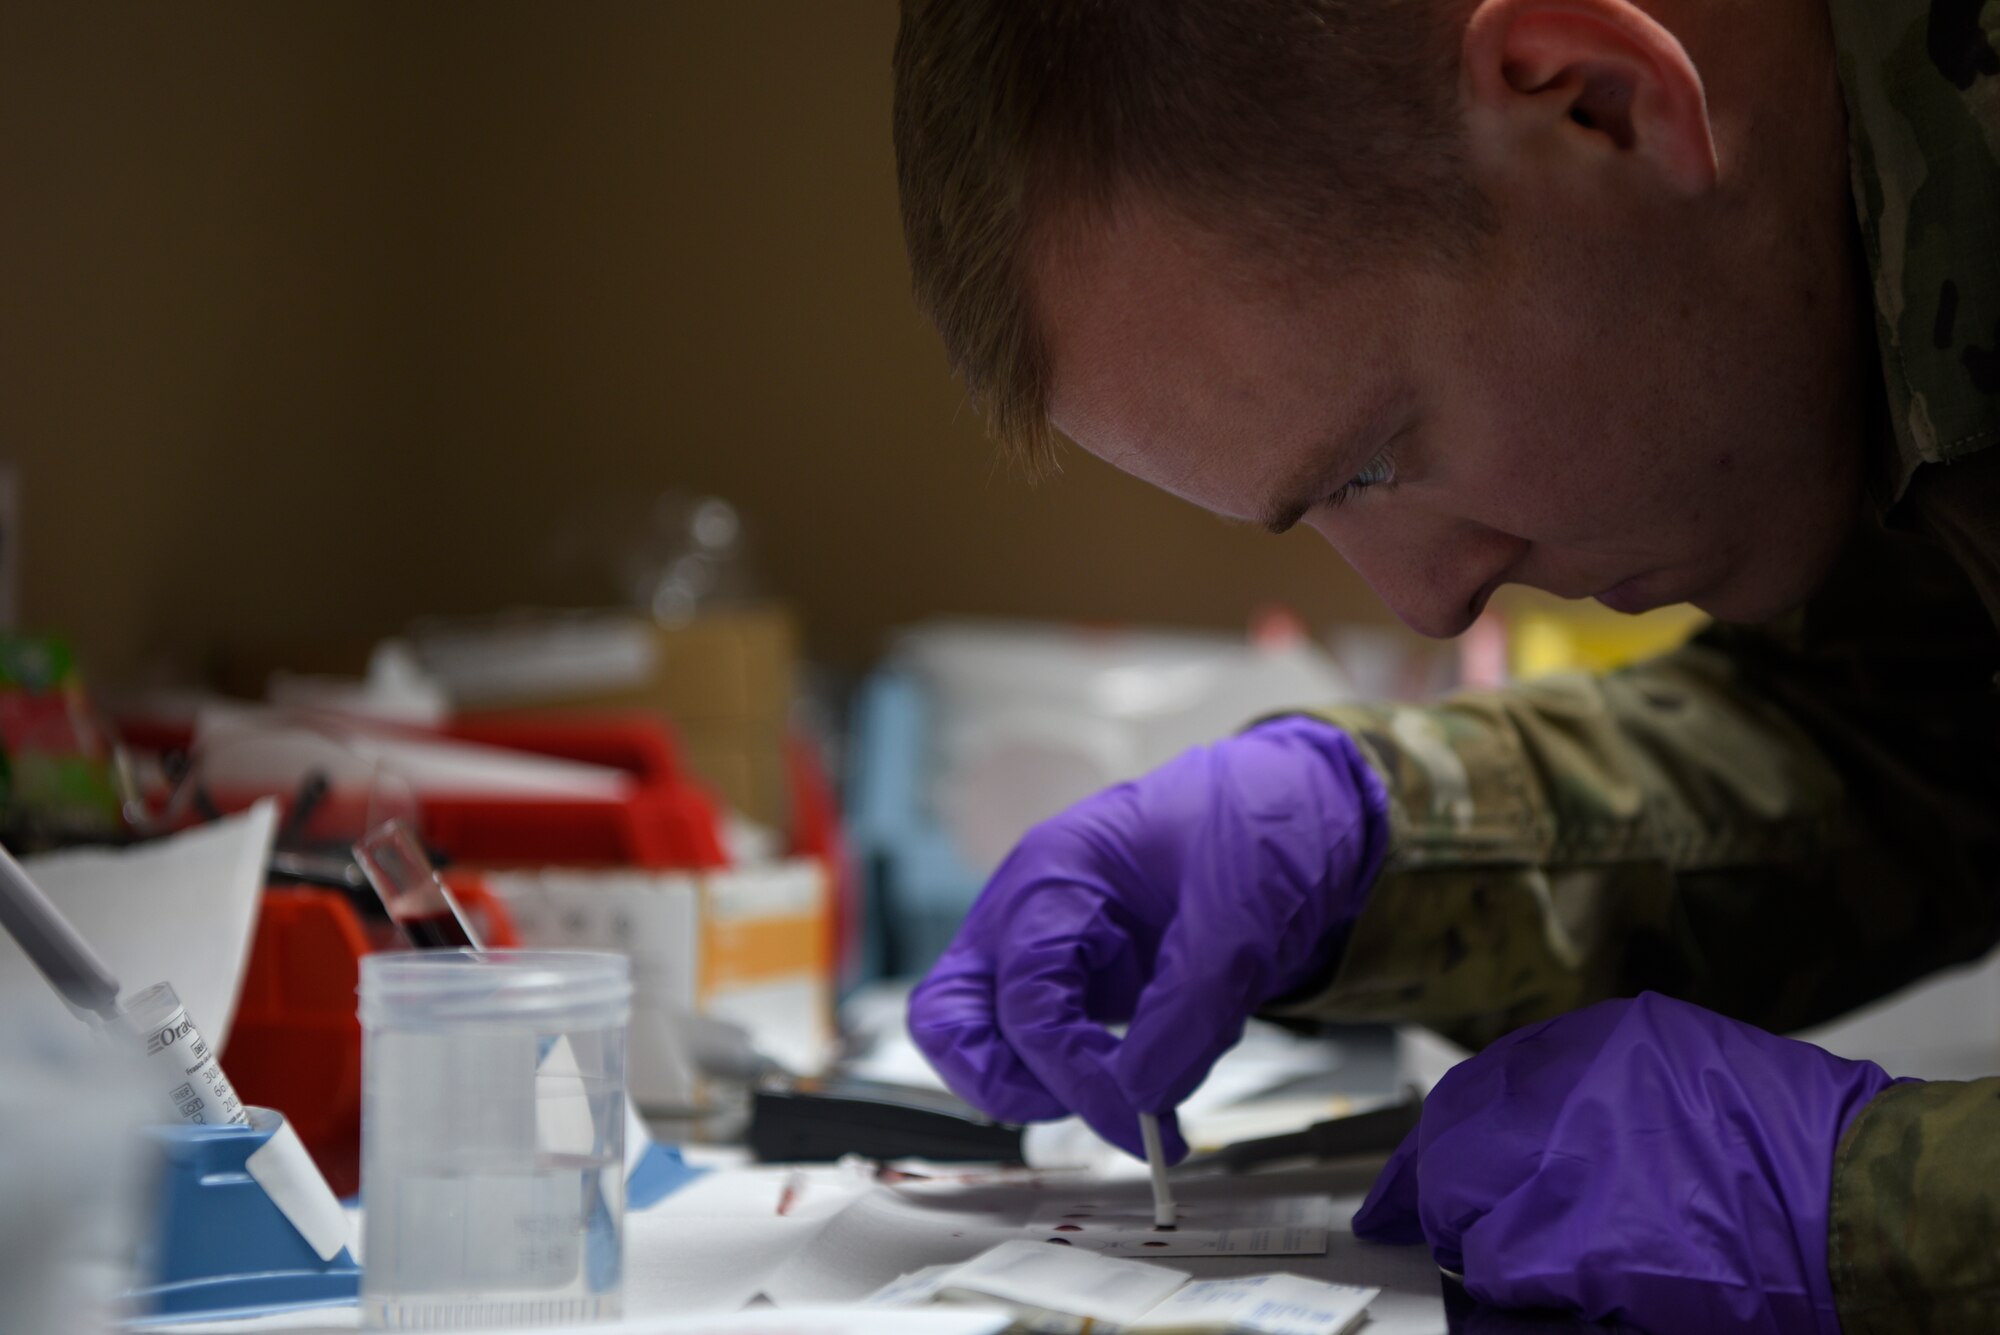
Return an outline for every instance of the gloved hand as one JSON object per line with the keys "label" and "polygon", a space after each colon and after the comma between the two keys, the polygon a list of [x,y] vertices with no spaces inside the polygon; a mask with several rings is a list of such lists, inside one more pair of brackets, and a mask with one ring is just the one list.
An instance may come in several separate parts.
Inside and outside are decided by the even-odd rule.
{"label": "gloved hand", "polygon": [[[998,1120],[1024,1122],[1080,1114],[1101,1136],[1136,1156],[1142,1155],[1137,1113],[1168,1113],[1197,1086],[1258,1006],[1305,985],[1331,963],[1362,904],[1388,844],[1387,796],[1380,782],[1345,733],[1317,719],[1281,719],[1184,754],[1141,779],[1108,789],[1032,829],[988,883],[947,952],[911,996],[909,1025],[915,1041],[954,1092]],[[1162,1139],[1171,1160],[1187,1150],[1172,1117],[1161,1117]],[[1122,1041],[1103,1026],[1130,1021]]]}
{"label": "gloved hand", "polygon": [[1835,1150],[1851,1119],[1893,1080],[1872,1063],[1849,1061],[1655,993],[1606,1003],[1516,1031],[1449,1072],[1427,1098],[1421,1121],[1392,1158],[1353,1222],[1357,1236],[1380,1242],[1428,1242],[1439,1266],[1460,1275],[1474,1298],[1504,1307],[1566,1308],[1592,1320],[1619,1317],[1652,1332],[1839,1332],[1827,1262],[1829,1199]]}

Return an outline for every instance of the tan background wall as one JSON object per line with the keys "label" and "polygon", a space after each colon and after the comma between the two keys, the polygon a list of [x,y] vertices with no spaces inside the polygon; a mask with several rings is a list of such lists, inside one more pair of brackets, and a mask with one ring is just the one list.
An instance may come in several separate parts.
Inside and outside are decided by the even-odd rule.
{"label": "tan background wall", "polygon": [[812,649],[841,662],[864,661],[887,626],[946,610],[1235,625],[1259,602],[1290,601],[1315,622],[1387,615],[1317,539],[1231,527],[1076,456],[1065,478],[1033,490],[1000,469],[906,295],[887,128],[894,6],[885,1],[587,4],[7,5],[0,20],[0,454],[19,470],[25,501],[23,600],[29,621],[73,632],[100,678],[202,664],[223,644],[378,633],[424,611],[477,611],[595,591],[537,563],[555,517],[677,485],[731,497],[755,523],[764,581],[800,609]]}

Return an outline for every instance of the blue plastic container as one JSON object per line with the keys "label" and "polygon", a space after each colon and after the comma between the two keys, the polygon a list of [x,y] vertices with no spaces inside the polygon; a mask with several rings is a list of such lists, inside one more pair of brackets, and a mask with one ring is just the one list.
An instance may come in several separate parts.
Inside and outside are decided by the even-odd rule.
{"label": "blue plastic container", "polygon": [[188,1320],[259,1315],[300,1308],[353,1303],[359,1294],[360,1267],[346,1249],[324,1262],[248,1171],[246,1162],[283,1124],[279,1114],[255,1109],[252,1125],[164,1125],[147,1128],[166,1159],[156,1201],[153,1232],[141,1256],[148,1284],[130,1295],[135,1310],[146,1319],[179,1318]]}

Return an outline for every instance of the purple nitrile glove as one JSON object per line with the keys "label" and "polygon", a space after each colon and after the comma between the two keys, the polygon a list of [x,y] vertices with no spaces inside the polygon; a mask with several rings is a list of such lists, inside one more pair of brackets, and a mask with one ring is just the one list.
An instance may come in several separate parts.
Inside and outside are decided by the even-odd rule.
{"label": "purple nitrile glove", "polygon": [[[1263,724],[1230,739],[1189,751],[1144,777],[1102,792],[1032,829],[990,880],[946,953],[911,996],[909,1028],[917,1044],[955,1093],[999,1120],[1026,1122],[1080,1114],[1103,1138],[1142,1157],[1138,1112],[1167,1114],[1199,1084],[1257,1007],[1311,982],[1337,955],[1388,845],[1387,796],[1378,778],[1343,731],[1316,719],[1295,716]],[[1162,1140],[1171,1160],[1187,1149],[1171,1116],[1161,1117]],[[1122,1041],[1104,1026],[1130,1022]]]}
{"label": "purple nitrile glove", "polygon": [[1872,1063],[1852,1061],[1656,994],[1603,1003],[1508,1035],[1448,1073],[1427,1098],[1420,1123],[1391,1159],[1353,1222],[1356,1235],[1379,1242],[1428,1243],[1440,1266],[1461,1276],[1471,1296],[1502,1307],[1566,1308],[1594,1321],[1615,1316],[1653,1332],[1839,1332],[1827,1260],[1829,1199],[1836,1146],[1853,1117],[1894,1080]]}

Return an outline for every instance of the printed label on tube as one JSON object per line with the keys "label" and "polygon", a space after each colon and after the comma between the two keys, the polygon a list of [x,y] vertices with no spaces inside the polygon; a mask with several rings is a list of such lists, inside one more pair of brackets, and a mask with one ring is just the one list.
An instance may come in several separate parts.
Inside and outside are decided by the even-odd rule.
{"label": "printed label on tube", "polygon": [[248,1124],[249,1119],[241,1100],[227,1078],[210,1047],[181,1006],[176,1006],[165,1020],[142,1031],[147,1056],[164,1087],[167,1100],[178,1120],[194,1124]]}

